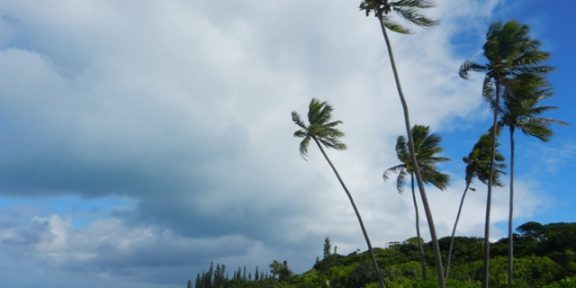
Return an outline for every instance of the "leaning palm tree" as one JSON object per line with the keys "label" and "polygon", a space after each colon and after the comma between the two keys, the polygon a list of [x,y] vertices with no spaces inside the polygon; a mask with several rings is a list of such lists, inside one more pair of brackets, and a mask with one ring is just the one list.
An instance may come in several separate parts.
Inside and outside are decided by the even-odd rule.
{"label": "leaning palm tree", "polygon": [[[420,125],[415,125],[412,129],[412,133],[418,162],[420,166],[423,181],[433,185],[442,190],[446,188],[449,180],[449,176],[440,172],[436,165],[437,163],[450,160],[447,157],[435,156],[443,150],[440,145],[441,137],[438,135],[429,133],[429,127]],[[389,174],[393,173],[397,174],[396,188],[401,193],[403,190],[406,176],[410,174],[410,180],[413,204],[415,211],[415,221],[418,245],[420,250],[421,259],[422,279],[426,281],[426,275],[425,258],[419,223],[419,211],[415,193],[414,172],[410,159],[407,142],[404,136],[397,137],[396,151],[397,157],[401,163],[390,168],[383,172],[383,179],[389,180]]]}
{"label": "leaning palm tree", "polygon": [[328,102],[321,102],[316,99],[312,99],[309,105],[308,116],[309,125],[305,124],[297,112],[292,112],[292,119],[295,124],[301,128],[294,133],[295,137],[303,138],[299,147],[300,154],[306,159],[309,144],[311,140],[315,142],[325,159],[332,169],[345,192],[353,208],[358,220],[370,254],[372,262],[378,278],[380,288],[385,287],[372,246],[361,216],[352,196],[337,170],[326,153],[323,147],[336,149],[337,150],[342,150],[346,149],[346,145],[339,140],[345,134],[335,127],[343,121],[331,121],[331,113],[334,108],[326,103]]}
{"label": "leaning palm tree", "polygon": [[414,173],[424,208],[433,246],[436,265],[438,284],[441,288],[445,287],[443,268],[439,244],[431,211],[427,198],[423,182],[418,168],[419,164],[416,159],[414,143],[410,131],[411,127],[408,106],[402,90],[387,30],[403,34],[407,34],[411,32],[409,28],[403,26],[393,19],[393,15],[397,15],[412,25],[420,27],[431,27],[437,24],[437,21],[430,19],[419,12],[419,10],[434,7],[434,2],[430,0],[363,0],[360,5],[360,9],[364,11],[368,17],[372,11],[376,18],[378,18],[388,52],[397,89],[403,111],[405,128],[408,139],[408,144],[410,159],[414,168]]}
{"label": "leaning palm tree", "polygon": [[[489,133],[488,133],[481,136],[467,157],[463,157],[463,162],[466,163],[465,174],[465,188],[461,198],[458,210],[451,234],[451,239],[449,247],[445,272],[446,280],[449,276],[450,266],[454,244],[455,234],[462,210],[465,198],[469,189],[470,190],[475,191],[474,187],[471,187],[472,181],[476,178],[486,185],[489,182],[491,162],[491,153],[492,141]],[[500,175],[504,173],[503,169],[505,168],[504,157],[496,150],[495,161],[496,169],[491,184],[497,186],[502,186],[500,179]]]}
{"label": "leaning palm tree", "polygon": [[539,116],[542,113],[557,108],[552,106],[538,106],[540,101],[552,96],[549,82],[541,75],[530,73],[523,73],[508,81],[504,99],[504,113],[499,123],[500,126],[507,126],[509,130],[510,156],[510,181],[508,231],[508,284],[512,287],[513,277],[513,261],[514,257],[513,250],[513,215],[514,191],[515,145],[514,132],[518,129],[526,135],[534,137],[546,143],[554,133],[549,126],[554,123],[561,124],[567,123],[551,118],[543,118]]}
{"label": "leaning palm tree", "polygon": [[485,72],[483,87],[483,96],[490,104],[493,111],[492,128],[492,146],[491,169],[487,191],[487,195],[484,244],[484,268],[483,287],[489,288],[490,252],[490,219],[492,195],[492,181],[495,168],[495,153],[496,137],[498,133],[498,118],[500,111],[500,99],[509,79],[521,73],[530,73],[539,74],[551,71],[551,67],[539,64],[548,58],[549,54],[539,50],[540,42],[530,38],[528,34],[530,28],[513,20],[505,23],[497,22],[490,25],[486,37],[486,41],[483,46],[484,54],[487,60],[487,64],[481,64],[470,61],[466,61],[461,65],[459,75],[466,80],[470,71]]}

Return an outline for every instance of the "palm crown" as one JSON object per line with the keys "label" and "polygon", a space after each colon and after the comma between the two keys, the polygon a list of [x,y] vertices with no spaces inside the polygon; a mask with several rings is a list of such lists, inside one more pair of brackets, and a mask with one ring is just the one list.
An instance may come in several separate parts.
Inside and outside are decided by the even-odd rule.
{"label": "palm crown", "polygon": [[[441,137],[435,134],[429,134],[429,127],[420,125],[416,125],[412,128],[412,132],[415,148],[416,156],[420,169],[423,181],[433,185],[442,190],[447,187],[449,179],[448,175],[441,173],[436,166],[438,162],[443,162],[449,159],[445,157],[437,156],[442,150],[440,145]],[[399,136],[397,139],[396,149],[397,157],[402,163],[386,170],[383,175],[384,179],[387,180],[390,173],[397,173],[397,189],[401,192],[405,182],[406,176],[414,172],[408,149],[408,145],[404,136]]]}
{"label": "palm crown", "polygon": [[[485,184],[488,184],[490,176],[492,140],[491,137],[488,133],[481,136],[467,157],[463,157],[463,162],[466,163],[465,175],[466,183],[471,183],[474,178],[476,178]],[[495,162],[495,172],[492,181],[492,185],[498,186],[502,186],[500,179],[500,175],[505,173],[503,169],[506,167],[503,155],[496,149]],[[496,147],[499,145],[496,142]]]}
{"label": "palm crown", "polygon": [[435,6],[434,2],[429,0],[399,0],[395,1],[383,0],[365,0],[361,2],[359,9],[365,11],[367,17],[372,12],[381,20],[384,26],[392,31],[404,34],[409,34],[411,31],[394,20],[390,13],[395,12],[406,21],[414,25],[421,27],[430,27],[436,25],[438,22],[425,16],[418,11],[421,9],[430,8]]}
{"label": "palm crown", "polygon": [[549,53],[539,50],[541,43],[537,40],[530,38],[529,33],[529,27],[514,21],[510,21],[505,23],[499,22],[494,23],[490,26],[486,35],[486,41],[483,47],[484,55],[488,61],[488,64],[480,64],[470,61],[465,61],[460,68],[459,75],[466,80],[470,71],[482,72],[486,72],[483,87],[483,95],[487,101],[491,103],[495,109],[494,96],[496,85],[507,85],[508,81],[516,76],[524,73],[539,74],[550,72],[553,68],[539,63],[549,58]]}
{"label": "palm crown", "polygon": [[553,106],[538,106],[540,101],[553,95],[548,81],[540,75],[532,73],[523,73],[515,77],[508,82],[506,93],[507,95],[504,100],[505,106],[505,111],[499,123],[500,126],[507,126],[511,129],[519,128],[524,134],[535,137],[542,141],[548,141],[553,134],[553,132],[549,127],[552,123],[563,124],[567,123],[555,119],[539,117],[540,113],[557,108]]}
{"label": "palm crown", "polygon": [[306,158],[308,151],[308,147],[311,139],[318,141],[319,143],[328,148],[333,148],[337,150],[346,150],[346,145],[339,140],[345,134],[335,127],[343,121],[331,121],[331,114],[334,108],[326,103],[328,102],[321,102],[316,99],[312,99],[309,105],[308,115],[307,115],[309,124],[308,126],[302,121],[300,115],[294,111],[292,113],[292,121],[302,129],[295,131],[294,136],[302,138],[299,148],[301,155]]}

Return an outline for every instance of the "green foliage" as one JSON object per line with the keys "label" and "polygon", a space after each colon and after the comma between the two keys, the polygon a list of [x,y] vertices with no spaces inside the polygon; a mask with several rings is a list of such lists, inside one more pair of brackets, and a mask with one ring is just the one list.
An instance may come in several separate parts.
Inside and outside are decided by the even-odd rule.
{"label": "green foliage", "polygon": [[559,281],[543,287],[544,288],[576,288],[576,277],[567,277],[569,278],[565,278]]}
{"label": "green foliage", "polygon": [[[448,174],[441,173],[437,167],[438,163],[447,161],[450,159],[438,155],[444,149],[440,146],[441,138],[438,134],[430,133],[428,126],[418,125],[414,125],[411,131],[413,138],[416,156],[420,168],[422,180],[425,183],[431,184],[442,190],[446,188],[448,184],[449,178]],[[389,173],[394,173],[398,174],[397,179],[397,188],[399,192],[402,192],[406,176],[414,174],[414,168],[411,162],[407,140],[404,136],[399,136],[395,147],[397,158],[402,163],[386,170],[383,174],[383,178],[387,181]]]}
{"label": "green foliage", "polygon": [[289,268],[286,260],[281,263],[279,261],[275,260],[270,264],[270,272],[272,276],[272,277],[278,279],[280,282],[288,280],[288,279],[293,273],[290,268]]}
{"label": "green foliage", "polygon": [[343,122],[341,121],[332,121],[331,118],[333,107],[326,102],[322,102],[313,98],[309,104],[309,110],[307,116],[309,123],[308,127],[302,120],[300,116],[297,112],[293,111],[291,115],[294,123],[301,129],[294,132],[294,137],[303,138],[300,144],[299,150],[302,156],[306,158],[308,151],[308,147],[311,140],[317,141],[317,142],[326,147],[338,150],[342,150],[346,149],[346,145],[340,141],[340,138],[344,136],[344,133],[335,127]]}
{"label": "green foliage", "polygon": [[324,259],[328,258],[331,254],[332,253],[331,248],[332,250],[330,240],[328,237],[326,237],[324,242],[323,249],[323,259]]}
{"label": "green foliage", "polygon": [[[220,264],[210,265],[208,271],[197,275],[194,288],[344,288],[359,288],[378,287],[375,270],[371,264],[369,252],[354,252],[348,255],[331,254],[315,264],[312,269],[298,275],[292,274],[286,262],[272,261],[270,274],[261,273],[256,270],[254,279],[247,278],[244,269],[238,268],[231,280],[225,272],[225,266]],[[544,225],[534,222],[529,222],[518,227],[519,234],[515,234],[516,252],[514,279],[514,288],[576,288],[576,223],[555,223]],[[391,243],[387,249],[375,248],[374,251],[387,288],[437,288],[436,278],[430,277],[425,281],[420,280],[421,268],[416,238],[410,238],[403,242]],[[480,288],[483,275],[482,247],[483,238],[456,237],[450,277],[447,281],[447,287],[456,288]],[[491,288],[507,288],[506,257],[506,238],[492,244],[493,256],[491,263],[490,280]],[[432,272],[434,263],[432,252],[428,252],[426,256],[428,268]],[[450,239],[446,237],[439,240],[442,251],[447,251]]]}
{"label": "green foliage", "polygon": [[388,29],[395,32],[403,34],[411,33],[411,31],[397,22],[397,20],[393,19],[392,12],[400,17],[404,21],[416,26],[425,27],[430,27],[436,25],[438,22],[421,14],[420,10],[436,6],[432,0],[403,0],[393,1],[371,0],[363,0],[359,7],[368,16],[372,13],[379,18],[383,25]]}

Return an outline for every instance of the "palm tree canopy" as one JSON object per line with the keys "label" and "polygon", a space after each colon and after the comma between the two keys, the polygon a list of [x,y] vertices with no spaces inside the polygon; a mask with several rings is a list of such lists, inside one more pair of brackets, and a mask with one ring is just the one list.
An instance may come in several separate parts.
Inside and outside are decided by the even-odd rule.
{"label": "palm tree canopy", "polygon": [[333,148],[337,150],[342,150],[346,149],[346,145],[339,140],[345,134],[335,127],[343,121],[331,121],[333,107],[327,104],[327,102],[321,102],[315,98],[311,100],[309,106],[308,115],[307,115],[309,124],[308,126],[302,121],[300,115],[294,111],[292,113],[292,119],[295,124],[301,128],[293,133],[295,137],[303,138],[300,144],[299,150],[302,156],[306,159],[309,144],[311,139],[317,140],[319,143],[328,148]]}
{"label": "palm tree canopy", "polygon": [[[442,148],[440,145],[441,137],[436,134],[429,134],[429,127],[420,125],[415,125],[412,129],[412,133],[415,149],[416,157],[421,170],[422,180],[426,183],[431,184],[442,190],[447,187],[449,180],[449,176],[440,172],[437,166],[438,163],[448,161],[448,158],[436,155],[442,152]],[[386,170],[383,175],[383,179],[387,180],[390,173],[398,174],[397,179],[397,189],[401,192],[406,181],[406,177],[414,171],[408,148],[408,144],[404,136],[398,136],[396,146],[396,154],[401,163]]]}
{"label": "palm tree canopy", "polygon": [[558,107],[550,106],[539,106],[540,101],[552,96],[549,82],[545,78],[538,74],[530,73],[523,73],[508,81],[506,93],[504,99],[505,106],[504,107],[505,111],[499,123],[500,126],[508,126],[513,130],[517,128],[525,134],[537,138],[542,141],[548,141],[553,134],[550,125],[555,123],[565,125],[565,122],[551,118],[547,118],[539,117],[539,115],[549,110],[555,109]]}
{"label": "palm tree canopy", "polygon": [[513,20],[505,23],[497,22],[491,24],[486,35],[486,41],[483,47],[484,55],[488,62],[487,64],[482,64],[471,61],[466,61],[460,66],[459,75],[466,80],[470,71],[481,72],[486,72],[483,87],[483,95],[488,102],[492,104],[494,109],[494,97],[495,85],[507,85],[507,80],[511,79],[520,74],[526,73],[537,74],[543,74],[552,70],[552,67],[539,64],[543,61],[549,58],[550,54],[540,50],[540,41],[530,38],[529,33],[529,27]]}
{"label": "palm tree canopy", "polygon": [[[476,178],[485,184],[488,184],[490,176],[492,144],[491,134],[487,133],[482,135],[474,146],[472,150],[467,157],[463,157],[463,162],[466,163],[465,178],[467,183],[471,183],[474,178]],[[496,141],[495,162],[495,172],[491,183],[495,186],[502,186],[500,179],[501,175],[505,174],[504,170],[506,166],[504,163],[504,156],[496,149],[499,145]]]}
{"label": "palm tree canopy", "polygon": [[435,6],[435,3],[431,0],[399,0],[395,1],[385,0],[363,0],[359,6],[360,10],[365,11],[367,17],[372,12],[380,19],[386,28],[392,31],[403,34],[408,34],[412,31],[395,21],[390,14],[394,12],[407,22],[413,25],[421,27],[430,27],[435,25],[439,22],[425,16],[418,11],[421,9],[430,8]]}

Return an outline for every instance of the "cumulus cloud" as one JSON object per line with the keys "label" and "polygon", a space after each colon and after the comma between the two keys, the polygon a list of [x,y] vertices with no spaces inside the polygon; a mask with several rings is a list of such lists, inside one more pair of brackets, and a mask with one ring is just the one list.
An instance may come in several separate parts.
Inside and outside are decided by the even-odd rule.
{"label": "cumulus cloud", "polygon": [[[0,192],[1,196],[40,199],[74,196],[95,201],[109,196],[131,200],[131,208],[90,216],[78,227],[70,211],[36,211],[28,215],[29,223],[0,224],[0,242],[3,246],[16,244],[33,248],[34,259],[61,271],[80,270],[160,282],[178,282],[203,268],[211,261],[222,261],[236,265],[255,263],[262,268],[274,259],[285,257],[298,271],[308,267],[318,253],[323,238],[330,236],[343,253],[364,248],[357,223],[346,197],[315,149],[306,162],[300,158],[289,115],[293,109],[303,114],[311,97],[327,100],[336,107],[334,117],[343,120],[348,152],[329,152],[354,194],[375,244],[382,247],[389,241],[406,239],[413,234],[412,206],[407,197],[399,197],[391,184],[382,183],[381,172],[394,164],[393,139],[403,131],[401,113],[377,21],[357,11],[357,3],[342,0],[327,6],[324,1],[291,2],[231,1],[96,1],[34,3],[23,1],[0,1],[0,110],[3,122],[0,138],[4,148],[0,163]],[[430,13],[442,20],[442,26],[410,36],[393,35],[393,43],[414,123],[425,123],[440,131],[460,131],[482,118],[478,80],[460,81],[456,72],[462,60],[470,57],[459,44],[464,32],[484,33],[478,30],[498,1],[471,1],[444,3]],[[448,192],[430,195],[435,208],[455,199],[460,191],[451,188]],[[477,234],[482,218],[466,214],[461,227],[465,233]],[[440,231],[445,232],[452,217],[436,208]],[[469,211],[482,210],[481,192],[470,198]],[[481,43],[482,37],[472,39],[473,44]],[[521,190],[530,195],[530,187]]]}

